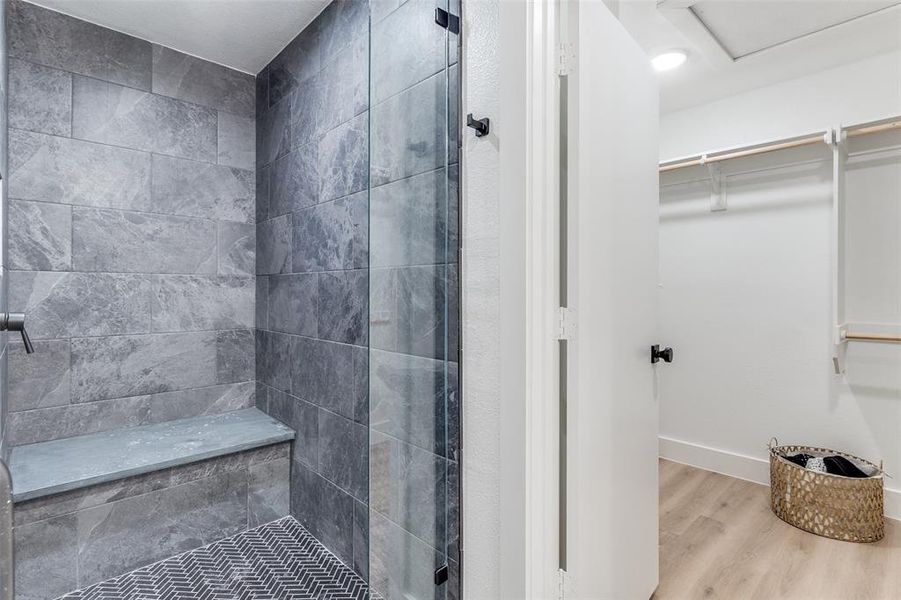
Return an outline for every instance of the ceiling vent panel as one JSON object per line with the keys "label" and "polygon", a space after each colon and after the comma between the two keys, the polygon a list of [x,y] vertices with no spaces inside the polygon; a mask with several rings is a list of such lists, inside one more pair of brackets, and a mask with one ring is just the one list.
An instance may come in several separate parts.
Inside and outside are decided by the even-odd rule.
{"label": "ceiling vent panel", "polygon": [[819,0],[815,1],[783,0],[701,0],[692,4],[690,9],[733,58],[738,59],[871,14],[901,4],[901,0]]}

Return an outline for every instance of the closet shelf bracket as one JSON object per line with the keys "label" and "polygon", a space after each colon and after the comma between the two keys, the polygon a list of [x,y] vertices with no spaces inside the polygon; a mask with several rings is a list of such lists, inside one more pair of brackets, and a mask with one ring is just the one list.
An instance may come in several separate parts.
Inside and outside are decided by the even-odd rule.
{"label": "closet shelf bracket", "polygon": [[710,211],[713,212],[725,211],[727,209],[725,187],[725,177],[722,172],[721,166],[717,163],[708,162],[706,154],[701,156],[700,160],[700,164],[707,168],[709,177],[711,190],[710,195]]}

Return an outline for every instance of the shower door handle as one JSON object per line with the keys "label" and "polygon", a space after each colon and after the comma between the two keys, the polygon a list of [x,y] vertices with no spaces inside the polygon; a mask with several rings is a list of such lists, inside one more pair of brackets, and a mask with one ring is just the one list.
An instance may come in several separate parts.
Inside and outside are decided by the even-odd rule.
{"label": "shower door handle", "polygon": [[16,331],[20,332],[26,353],[29,354],[34,353],[34,348],[29,336],[25,328],[25,313],[2,313],[0,316],[0,331]]}
{"label": "shower door handle", "polygon": [[0,600],[14,600],[14,558],[12,480],[10,472],[5,461],[0,457]]}

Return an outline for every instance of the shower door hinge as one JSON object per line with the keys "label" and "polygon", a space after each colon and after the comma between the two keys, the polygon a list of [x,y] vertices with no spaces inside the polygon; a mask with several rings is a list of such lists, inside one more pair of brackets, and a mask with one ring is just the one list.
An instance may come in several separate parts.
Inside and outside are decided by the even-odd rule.
{"label": "shower door hinge", "polygon": [[558,307],[557,335],[556,340],[570,340],[575,338],[576,330],[576,326],[575,311],[566,307]]}
{"label": "shower door hinge", "polygon": [[448,581],[449,576],[448,569],[448,565],[444,564],[435,571],[434,575],[434,579],[435,585],[440,585]]}
{"label": "shower door hinge", "polygon": [[573,43],[561,43],[558,45],[557,68],[557,74],[563,76],[570,74],[575,62],[575,53]]}
{"label": "shower door hinge", "polygon": [[460,30],[460,21],[459,16],[452,14],[441,8],[436,8],[435,15],[435,23],[446,29],[453,34],[459,34]]}

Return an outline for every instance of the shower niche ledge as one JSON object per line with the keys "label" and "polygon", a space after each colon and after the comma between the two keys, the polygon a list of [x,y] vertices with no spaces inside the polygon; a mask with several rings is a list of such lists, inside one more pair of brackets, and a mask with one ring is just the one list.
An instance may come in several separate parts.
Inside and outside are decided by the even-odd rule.
{"label": "shower niche ledge", "polygon": [[11,452],[10,468],[13,482],[13,500],[17,503],[189,464],[291,441],[295,437],[292,429],[255,408],[250,408],[213,415],[196,417],[14,447]]}

